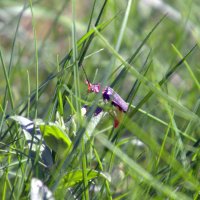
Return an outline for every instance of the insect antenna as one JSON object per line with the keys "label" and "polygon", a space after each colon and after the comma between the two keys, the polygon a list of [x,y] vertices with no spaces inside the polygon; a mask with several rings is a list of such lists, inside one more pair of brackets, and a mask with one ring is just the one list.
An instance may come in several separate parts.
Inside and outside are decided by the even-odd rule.
{"label": "insect antenna", "polygon": [[81,66],[83,70],[85,77],[87,82],[90,83],[90,82],[87,75],[83,65],[81,63]]}

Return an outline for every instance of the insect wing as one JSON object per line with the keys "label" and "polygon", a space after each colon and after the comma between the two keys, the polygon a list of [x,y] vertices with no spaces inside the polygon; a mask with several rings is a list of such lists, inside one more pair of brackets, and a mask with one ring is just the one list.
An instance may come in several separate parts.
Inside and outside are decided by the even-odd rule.
{"label": "insect wing", "polygon": [[119,106],[124,112],[127,112],[128,108],[128,104],[114,91],[113,98],[112,102],[113,102]]}
{"label": "insect wing", "polygon": [[128,104],[120,97],[121,96],[117,94],[112,88],[108,87],[105,90],[104,94],[103,95],[105,99],[110,100],[111,100],[114,106],[118,106],[119,108],[123,110],[123,112],[127,112],[128,108]]}

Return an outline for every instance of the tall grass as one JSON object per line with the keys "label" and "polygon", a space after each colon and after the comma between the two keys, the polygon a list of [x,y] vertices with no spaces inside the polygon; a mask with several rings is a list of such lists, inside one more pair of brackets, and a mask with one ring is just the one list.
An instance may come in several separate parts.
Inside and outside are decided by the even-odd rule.
{"label": "tall grass", "polygon": [[[130,199],[198,199],[200,194],[199,173],[199,145],[200,141],[199,94],[199,27],[196,17],[199,13],[195,11],[199,5],[198,1],[178,2],[173,2],[169,4],[162,2],[157,6],[154,1],[87,1],[46,1],[31,1],[17,4],[13,1],[0,3],[4,9],[0,10],[0,16],[3,20],[4,10],[9,14],[2,26],[0,36],[0,61],[2,69],[0,92],[1,90],[0,107],[1,112],[0,133],[1,140],[0,145],[0,181],[2,186],[0,190],[1,199],[34,199],[33,194],[43,196],[41,199]],[[102,99],[102,92],[105,86],[111,86],[128,104],[128,111],[123,113],[117,107]],[[89,93],[85,79],[94,83],[101,83],[100,93]],[[113,127],[116,116],[120,118],[118,127]],[[38,183],[43,190],[39,195],[36,191]],[[94,114],[101,106],[102,112]],[[87,106],[86,115],[82,110]]]}

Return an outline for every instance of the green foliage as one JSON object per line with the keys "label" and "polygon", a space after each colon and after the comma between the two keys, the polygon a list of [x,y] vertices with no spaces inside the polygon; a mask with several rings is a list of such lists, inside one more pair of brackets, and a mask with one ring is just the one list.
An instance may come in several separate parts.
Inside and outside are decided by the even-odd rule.
{"label": "green foliage", "polygon": [[[75,185],[83,180],[83,171],[81,170],[76,170],[71,172],[70,172],[63,176],[62,180],[60,182],[60,188],[58,189],[62,189],[66,190],[68,188],[75,186]],[[109,181],[109,178],[104,174],[95,170],[88,169],[90,170],[86,170],[87,175],[88,173],[87,179],[88,177],[88,181],[93,179],[99,177],[106,179]]]}
{"label": "green foliage", "polygon": [[[200,5],[198,0],[188,1],[155,1],[151,0],[129,1],[88,1],[67,1],[63,0],[55,1],[49,0],[35,1],[17,1],[10,0],[0,2],[0,29],[0,66],[3,70],[0,74],[0,142],[0,199],[31,199],[35,195],[44,199],[45,191],[48,191],[47,199],[116,199],[199,199],[200,137],[200,105],[199,94],[200,86],[199,49],[200,27],[198,22]],[[129,104],[127,113],[122,113],[114,102],[102,100],[102,93],[105,86],[109,86]],[[102,91],[98,93],[88,93],[86,81],[93,83],[100,83]],[[112,127],[116,119],[120,122],[117,128]]]}
{"label": "green foliage", "polygon": [[66,133],[62,130],[62,128],[55,124],[50,124],[48,125],[40,125],[40,129],[46,143],[52,150],[56,152],[59,157],[58,159],[60,159],[67,155],[70,151],[72,143],[70,139]]}

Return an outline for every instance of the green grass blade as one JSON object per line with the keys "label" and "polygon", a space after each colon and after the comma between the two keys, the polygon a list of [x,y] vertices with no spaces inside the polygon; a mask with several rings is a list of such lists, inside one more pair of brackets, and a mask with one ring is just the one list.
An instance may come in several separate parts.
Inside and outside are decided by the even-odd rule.
{"label": "green grass blade", "polygon": [[[20,13],[17,23],[16,29],[15,31],[14,38],[12,43],[11,52],[10,60],[8,68],[8,73],[7,71],[8,80],[10,75],[13,59],[14,53],[14,52],[16,41],[17,35],[19,28],[21,19],[24,12],[26,8],[26,7],[25,3],[24,6],[21,12]],[[9,94],[11,102],[12,109],[14,109],[13,99],[12,99],[10,95],[11,95],[10,91],[11,92],[9,87],[11,86],[7,85],[5,90],[4,99],[4,104],[5,106],[7,95],[7,90],[9,90]],[[4,68],[4,65],[3,66]]]}
{"label": "green grass blade", "polygon": [[[4,73],[4,75],[6,80],[6,84],[7,86],[5,87],[8,88],[8,91],[11,104],[12,109],[14,109],[14,100],[12,95],[11,84],[10,86],[9,76],[5,67],[5,65],[3,59],[2,53],[0,49],[0,57]],[[5,103],[5,98],[7,97],[4,97],[4,108],[6,104]],[[7,89],[6,89],[5,92],[5,96],[7,92],[6,93]]]}
{"label": "green grass blade", "polygon": [[[184,60],[184,63],[191,77],[194,81],[194,82],[199,90],[200,90],[200,84],[192,70],[186,60]],[[183,58],[183,56],[182,55],[175,46],[175,45],[172,44],[172,46],[175,51],[182,60]]]}
{"label": "green grass blade", "polygon": [[[129,103],[132,104],[133,100],[137,93],[137,91],[138,91],[141,84],[141,81],[136,80],[128,95],[126,99],[126,101],[127,101],[131,102]],[[145,77],[150,68],[151,64],[151,62],[150,62],[143,73],[144,78]],[[149,53],[142,68],[144,68],[147,63],[148,59],[150,55],[150,53]]]}
{"label": "green grass blade", "polygon": [[123,20],[119,34],[116,46],[115,45],[115,50],[118,51],[119,51],[122,41],[123,37],[127,24],[127,23],[129,16],[132,4],[132,0],[129,0],[127,4],[127,6]]}
{"label": "green grass blade", "polygon": [[32,18],[32,25],[34,37],[34,41],[35,53],[35,62],[36,60],[35,64],[36,63],[35,67],[36,73],[36,88],[35,103],[35,118],[37,118],[37,113],[38,113],[37,109],[38,105],[36,104],[38,104],[39,96],[39,72],[38,57],[38,53],[37,40],[35,22],[33,10],[32,0],[29,0],[30,7]]}

